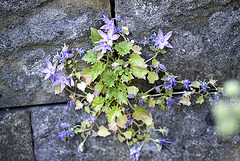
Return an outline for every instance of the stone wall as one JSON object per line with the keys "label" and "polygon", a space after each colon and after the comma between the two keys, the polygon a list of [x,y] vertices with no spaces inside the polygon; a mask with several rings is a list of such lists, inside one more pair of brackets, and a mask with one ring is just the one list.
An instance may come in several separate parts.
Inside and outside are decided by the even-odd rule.
{"label": "stone wall", "polygon": [[[164,55],[160,55],[157,59],[166,66],[169,71],[177,75],[179,79],[202,80],[213,77],[221,83],[231,77],[239,80],[240,38],[240,4],[239,0],[139,0],[57,0],[1,0],[0,5],[0,75],[0,142],[0,160],[40,160],[125,160],[129,160],[129,151],[126,145],[119,142],[117,136],[114,135],[106,138],[92,137],[86,142],[86,150],[81,154],[77,154],[77,144],[80,138],[76,137],[66,144],[55,138],[62,129],[59,125],[63,121],[75,124],[89,117],[81,111],[77,111],[66,106],[67,94],[63,93],[59,96],[55,96],[53,89],[48,81],[43,81],[43,75],[39,71],[47,58],[52,59],[53,55],[61,50],[61,46],[65,43],[73,47],[83,47],[88,50],[91,46],[90,37],[90,27],[99,28],[103,23],[98,20],[104,13],[120,15],[127,18],[126,22],[129,27],[130,33],[129,37],[139,44],[142,38],[150,36],[160,28],[165,32],[174,31],[170,41],[174,48],[170,50]],[[240,157],[240,137],[239,133],[232,138],[219,138],[214,130],[214,122],[211,115],[211,108],[214,102],[211,98],[202,105],[184,106],[169,106],[163,113],[160,107],[155,107],[154,112],[149,109],[155,120],[155,126],[167,126],[170,130],[168,139],[174,141],[175,145],[165,146],[160,154],[152,143],[144,145],[140,160],[184,160],[188,161],[195,160],[224,160],[237,161]],[[143,48],[144,57],[148,58],[152,56],[147,46]],[[105,124],[106,120],[102,117],[101,124]]]}

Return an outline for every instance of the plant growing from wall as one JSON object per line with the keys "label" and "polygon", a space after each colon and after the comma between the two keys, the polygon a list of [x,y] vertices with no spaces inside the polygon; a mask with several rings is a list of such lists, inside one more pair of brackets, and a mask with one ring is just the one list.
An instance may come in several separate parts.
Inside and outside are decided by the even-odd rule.
{"label": "plant growing from wall", "polygon": [[[109,19],[105,13],[101,20],[105,23],[99,30],[91,28],[91,39],[93,43],[93,48],[87,51],[83,49],[71,49],[66,45],[63,46],[61,52],[54,56],[53,62],[46,60],[46,68],[39,70],[46,74],[45,79],[49,79],[55,89],[55,94],[59,94],[64,90],[70,92],[68,105],[78,110],[84,110],[89,114],[89,118],[78,125],[71,125],[68,123],[62,123],[61,126],[64,130],[57,137],[64,141],[66,141],[78,134],[82,136],[82,140],[78,147],[78,152],[81,153],[84,149],[84,144],[89,136],[93,136],[106,137],[112,134],[116,134],[121,142],[126,142],[130,150],[130,157],[138,160],[142,146],[149,141],[153,141],[160,152],[163,144],[173,144],[175,143],[166,139],[169,129],[165,127],[155,127],[153,117],[148,111],[149,108],[153,108],[157,105],[164,111],[166,105],[176,104],[191,105],[191,95],[198,94],[199,96],[196,103],[203,104],[204,98],[210,95],[210,90],[218,100],[220,88],[215,86],[216,81],[212,79],[208,81],[191,81],[187,80],[177,81],[176,76],[169,72],[167,70],[163,63],[156,60],[157,56],[166,53],[165,47],[169,48],[173,48],[168,41],[173,32],[168,32],[165,36],[160,28],[157,34],[153,34],[150,38],[142,40],[143,45],[149,44],[154,56],[147,60],[143,59],[141,55],[141,47],[137,45],[125,37],[129,34],[128,27],[124,26],[124,21],[119,16],[115,19],[118,23],[119,28],[114,25],[114,19]],[[134,79],[143,79],[153,86],[148,91],[140,91],[140,88],[130,82]],[[97,123],[97,120],[100,115],[105,115],[108,122],[108,127]],[[181,92],[174,92],[174,88],[177,84],[182,84],[186,89]],[[81,68],[79,64],[80,59],[91,65],[91,68]],[[172,97],[176,94],[182,94],[181,100],[177,102]],[[152,138],[152,134],[157,132],[160,133],[160,138]]]}

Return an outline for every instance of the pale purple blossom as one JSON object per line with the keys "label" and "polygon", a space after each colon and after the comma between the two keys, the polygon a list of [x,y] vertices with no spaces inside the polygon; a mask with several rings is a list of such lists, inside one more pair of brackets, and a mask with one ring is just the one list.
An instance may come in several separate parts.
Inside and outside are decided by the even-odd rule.
{"label": "pale purple blossom", "polygon": [[168,32],[164,37],[163,34],[163,33],[161,29],[159,29],[158,34],[158,36],[156,40],[155,39],[155,43],[156,49],[160,48],[162,50],[165,46],[169,48],[173,48],[169,42],[167,40],[171,37],[172,33],[172,31]]}
{"label": "pale purple blossom", "polygon": [[111,46],[113,45],[113,42],[111,41],[116,40],[118,39],[120,35],[116,34],[115,36],[114,33],[114,28],[112,27],[110,27],[107,33],[107,34],[100,30],[98,30],[99,35],[104,39],[101,40],[94,43],[107,42],[108,45]]}
{"label": "pale purple blossom", "polygon": [[160,139],[159,140],[160,145],[163,145],[164,143],[175,144],[174,142],[166,141],[166,139],[162,138]]}
{"label": "pale purple blossom", "polygon": [[142,39],[141,43],[145,46],[148,42],[149,41],[145,38],[143,39]]}
{"label": "pale purple blossom", "polygon": [[91,125],[95,122],[97,121],[95,119],[97,118],[94,116],[90,117],[89,116],[88,120],[87,120],[90,125]]}
{"label": "pale purple blossom", "polygon": [[66,85],[70,87],[71,87],[70,83],[67,77],[63,75],[57,74],[55,74],[55,77],[58,78],[53,84],[53,87],[55,87],[60,84],[61,84],[61,92],[62,92]]}
{"label": "pale purple blossom", "polygon": [[68,101],[67,104],[67,106],[74,107],[76,106],[74,104],[73,101]]}
{"label": "pale purple blossom", "polygon": [[174,103],[174,100],[169,97],[166,103],[168,105],[172,105],[170,104]]}
{"label": "pale purple blossom", "polygon": [[55,74],[55,71],[57,63],[54,63],[52,66],[52,63],[48,60],[46,60],[46,63],[47,67],[45,68],[40,69],[40,72],[46,73],[46,75],[44,79],[46,80],[47,79],[51,76]]}
{"label": "pale purple blossom", "polygon": [[113,19],[109,20],[107,14],[108,13],[104,13],[103,17],[104,16],[105,17],[100,20],[103,20],[105,23],[106,24],[99,29],[102,29],[107,30],[111,28],[111,27],[115,27],[114,24],[114,20]]}
{"label": "pale purple blossom", "polygon": [[84,56],[84,54],[86,51],[87,50],[83,49],[76,48],[75,50],[81,55],[79,56]]}
{"label": "pale purple blossom", "polygon": [[101,42],[98,44],[101,44],[97,46],[92,49],[92,51],[97,51],[102,50],[101,53],[100,59],[104,54],[104,52],[105,54],[107,50],[111,51],[111,47],[105,43]]}
{"label": "pale purple blossom", "polygon": [[205,92],[206,92],[206,88],[211,88],[208,86],[206,85],[208,84],[202,83],[202,91]]}
{"label": "pale purple blossom", "polygon": [[159,94],[161,91],[159,87],[156,87],[155,89]]}
{"label": "pale purple blossom", "polygon": [[131,159],[135,157],[136,161],[138,161],[139,155],[140,157],[140,153],[139,149],[136,149],[135,145],[132,149],[131,147],[130,153],[130,157]]}
{"label": "pale purple blossom", "polygon": [[61,138],[59,139],[63,140],[66,138],[73,137],[76,135],[70,130],[66,130],[68,131],[63,131],[59,133],[59,135],[55,138]]}
{"label": "pale purple blossom", "polygon": [[126,126],[124,127],[128,127],[131,123],[132,125],[133,120],[132,122],[131,116],[129,116],[129,120],[126,122]]}
{"label": "pale purple blossom", "polygon": [[134,98],[134,94],[129,94],[128,98]]}

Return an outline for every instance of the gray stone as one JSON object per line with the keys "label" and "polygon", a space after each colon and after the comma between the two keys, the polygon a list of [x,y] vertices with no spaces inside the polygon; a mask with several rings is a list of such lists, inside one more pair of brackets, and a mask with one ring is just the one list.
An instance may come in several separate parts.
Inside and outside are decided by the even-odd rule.
{"label": "gray stone", "polygon": [[97,19],[101,17],[105,11],[110,15],[110,2],[107,0],[90,0],[86,1],[70,0],[47,0],[30,0],[26,1],[0,1],[0,10],[1,14],[0,19],[3,23],[0,26],[0,71],[1,75],[0,80],[0,100],[1,104],[0,107],[8,107],[63,102],[67,102],[67,95],[63,94],[59,96],[54,96],[54,91],[49,81],[43,81],[44,75],[38,71],[44,67],[46,58],[51,60],[55,54],[60,51],[64,43],[68,44],[71,48],[82,47],[86,49],[90,48],[91,44],[90,37],[90,27],[100,27],[102,22]]}
{"label": "gray stone", "polygon": [[0,160],[5,161],[11,161],[15,160],[20,161],[34,161],[33,148],[31,130],[30,116],[30,112],[24,111],[20,112],[18,112],[10,113],[11,112],[0,113],[0,148],[1,153],[0,154]]}
{"label": "gray stone", "polygon": [[[222,160],[237,161],[240,157],[239,153],[240,139],[239,133],[232,138],[223,138],[218,136],[214,128],[214,122],[211,113],[211,109],[213,102],[210,98],[210,101],[206,100],[202,105],[180,106],[177,105],[167,106],[165,111],[163,112],[160,107],[148,108],[147,109],[152,115],[154,119],[154,123],[155,127],[166,127],[170,129],[169,135],[165,138],[170,141],[174,141],[176,144],[165,145],[160,153],[157,148],[153,142],[147,143],[143,146],[139,160],[159,161],[160,160],[204,160],[208,161],[215,160]],[[79,155],[77,152],[77,143],[81,142],[81,138],[77,135],[68,142],[70,143],[65,143],[59,139],[54,139],[63,129],[59,126],[61,122],[66,122],[73,124],[80,122],[88,118],[88,114],[86,114],[82,111],[76,111],[72,108],[62,105],[57,106],[52,106],[41,108],[37,108],[32,111],[32,122],[34,141],[34,152],[37,160],[48,160],[53,157],[53,160],[91,160],[95,161],[100,160],[129,160],[129,150],[125,144],[126,143],[120,143],[116,135],[105,137],[107,138],[93,137],[89,137],[86,142],[84,152]],[[107,121],[103,114],[97,124],[106,126]],[[155,139],[159,139],[163,136],[157,134],[152,137]],[[181,97],[174,97],[175,101],[179,100]],[[67,109],[66,114],[64,114],[66,109]]]}
{"label": "gray stone", "polygon": [[[240,39],[239,35],[240,29],[240,17],[239,0],[207,0],[203,1],[183,0],[166,0],[162,1],[152,0],[134,0],[130,1],[126,0],[116,0],[116,14],[121,15],[127,18],[126,22],[129,27],[131,39],[140,44],[141,40],[145,37],[150,37],[154,32],[157,33],[160,27],[165,35],[168,31],[173,31],[173,34],[169,41],[174,48],[172,49],[167,49],[167,53],[164,55],[160,55],[156,58],[166,66],[169,71],[178,76],[179,80],[185,79],[198,80],[208,79],[212,77],[220,81],[220,83],[228,79],[233,78],[240,79],[239,69],[240,45],[239,47]],[[143,50],[145,58],[148,58],[154,54],[145,46]]]}

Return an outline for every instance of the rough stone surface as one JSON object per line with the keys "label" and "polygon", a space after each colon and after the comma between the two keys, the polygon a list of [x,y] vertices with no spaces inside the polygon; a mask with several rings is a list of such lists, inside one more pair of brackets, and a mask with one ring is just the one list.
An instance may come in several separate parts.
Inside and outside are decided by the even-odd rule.
{"label": "rough stone surface", "polygon": [[[162,112],[159,107],[155,107],[155,109],[148,109],[154,118],[155,123],[155,127],[164,126],[168,127],[171,130],[167,139],[176,143],[173,145],[166,145],[159,153],[154,143],[150,142],[144,145],[142,151],[141,156],[139,160],[147,160],[151,161],[168,160],[178,161],[185,160],[204,160],[208,161],[215,160],[224,161],[222,160],[238,161],[240,157],[240,137],[239,133],[232,138],[223,138],[219,137],[214,130],[214,122],[211,116],[211,114],[212,100],[211,100],[201,105],[181,106],[174,105],[166,108],[165,112]],[[48,160],[49,158],[53,158],[57,160],[91,160],[95,161],[100,160],[129,160],[129,151],[126,145],[119,142],[116,135],[104,138],[95,137],[90,137],[87,141],[85,147],[86,148],[82,154],[78,155],[77,150],[77,144],[81,140],[79,136],[72,139],[66,144],[58,139],[54,139],[62,130],[59,124],[62,122],[67,122],[71,124],[77,123],[88,118],[88,115],[65,106],[65,105],[40,108],[36,108],[32,113],[32,120],[34,144],[34,152],[37,160]],[[107,121],[103,116],[97,124],[106,126]],[[160,135],[154,135],[155,139],[159,139]],[[175,100],[181,99],[180,97],[176,97]],[[66,114],[64,114],[66,109],[67,109]]]}
{"label": "rough stone surface", "polygon": [[0,80],[0,107],[8,107],[39,104],[61,102],[68,100],[65,94],[56,97],[49,81],[43,81],[44,74],[40,73],[39,69],[43,68],[46,59],[52,59],[55,54],[61,50],[61,46],[65,43],[69,45],[73,48],[80,47],[84,47],[88,48],[91,44],[89,39],[90,33],[90,27],[99,27],[102,22],[98,20],[106,11],[110,16],[110,2],[107,0],[89,0],[85,1],[73,0],[39,0],[15,1],[4,0],[0,2],[0,18],[1,22],[0,29],[0,71],[1,75]]}
{"label": "rough stone surface", "polygon": [[[130,1],[126,0],[115,0],[116,6],[116,14],[126,17],[130,32],[130,37],[138,43],[145,37],[150,37],[154,32],[157,33],[160,27],[165,35],[168,31],[173,31],[173,34],[169,41],[174,48],[172,49],[167,49],[167,54],[156,57],[167,67],[169,71],[178,76],[179,80],[185,79],[187,78],[193,80],[202,80],[211,78],[212,76],[221,82],[231,78],[240,79],[239,69],[240,49],[239,42],[240,44],[240,7],[239,0],[206,0],[202,1],[186,0],[166,0],[162,1],[152,0],[134,0]],[[143,52],[146,58],[153,56],[153,53],[145,46]]]}
{"label": "rough stone surface", "polygon": [[34,161],[33,148],[31,130],[30,116],[30,112],[24,111],[22,112],[16,112],[12,113],[8,112],[4,113],[0,113],[0,134],[1,132],[0,139],[0,160],[3,161],[14,161],[12,160],[21,161]]}

